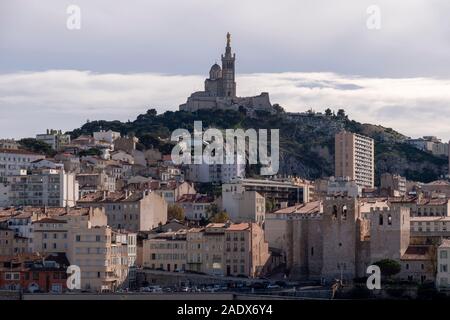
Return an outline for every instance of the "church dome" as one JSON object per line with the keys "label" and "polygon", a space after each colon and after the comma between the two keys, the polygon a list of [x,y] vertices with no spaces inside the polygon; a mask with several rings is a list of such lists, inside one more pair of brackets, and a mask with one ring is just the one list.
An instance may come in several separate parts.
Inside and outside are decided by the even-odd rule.
{"label": "church dome", "polygon": [[222,76],[222,71],[220,66],[216,63],[211,67],[210,72],[210,78],[211,80],[215,80],[221,78]]}

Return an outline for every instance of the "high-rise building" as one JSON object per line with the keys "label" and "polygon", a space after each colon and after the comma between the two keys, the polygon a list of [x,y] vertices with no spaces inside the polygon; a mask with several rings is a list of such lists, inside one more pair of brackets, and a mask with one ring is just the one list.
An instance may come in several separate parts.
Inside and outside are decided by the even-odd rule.
{"label": "high-rise building", "polygon": [[78,199],[79,191],[79,185],[75,178],[75,174],[71,173],[67,173],[62,169],[38,169],[28,172],[23,172],[23,174],[9,177],[10,190],[9,197],[9,204],[16,206],[27,206],[31,205],[36,206],[67,207],[73,207]]}
{"label": "high-rise building", "polygon": [[335,177],[348,177],[356,182],[358,186],[373,188],[374,186],[374,142],[371,138],[361,135],[345,131],[341,131],[335,135]]}

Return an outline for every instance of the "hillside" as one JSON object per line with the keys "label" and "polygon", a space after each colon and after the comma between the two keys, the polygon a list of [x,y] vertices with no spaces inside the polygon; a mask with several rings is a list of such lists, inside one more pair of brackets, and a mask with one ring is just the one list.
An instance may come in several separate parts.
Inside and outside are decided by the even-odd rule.
{"label": "hillside", "polygon": [[[116,121],[92,121],[85,124],[80,128],[70,132],[73,138],[83,134],[90,134],[101,129],[118,131],[122,134],[136,135],[140,140],[139,149],[155,147],[166,153],[170,153],[172,145],[168,140],[172,131],[178,128],[183,128],[192,132],[194,121],[201,120],[204,128],[213,127],[222,129],[229,128],[280,129],[280,173],[296,175],[310,179],[333,175],[334,134],[342,129],[372,137],[376,143],[376,181],[383,172],[399,173],[411,180],[426,182],[435,180],[447,172],[447,158],[436,157],[404,143],[406,137],[390,128],[368,124],[362,124],[349,119],[342,111],[335,115],[329,112],[325,114],[311,112],[296,114],[279,111],[277,115],[273,116],[260,112],[255,118],[247,117],[244,112],[224,111],[201,111],[194,113],[179,111],[173,112],[169,111],[159,115],[152,109],[145,114],[139,115],[135,121],[124,122]],[[257,171],[251,170],[250,174]]]}

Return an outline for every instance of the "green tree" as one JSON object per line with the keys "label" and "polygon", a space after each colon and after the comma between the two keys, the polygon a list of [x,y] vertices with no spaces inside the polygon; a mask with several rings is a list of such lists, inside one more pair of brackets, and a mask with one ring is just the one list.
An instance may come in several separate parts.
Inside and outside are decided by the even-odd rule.
{"label": "green tree", "polygon": [[207,207],[206,210],[207,216],[211,217],[217,214],[218,212],[219,214],[219,209],[217,204],[215,203],[213,203]]}
{"label": "green tree", "polygon": [[100,156],[102,153],[100,149],[96,148],[91,148],[87,150],[83,150],[78,153],[78,154],[80,157],[85,156]]}
{"label": "green tree", "polygon": [[211,217],[210,222],[215,223],[224,223],[228,221],[229,220],[229,216],[226,212],[222,211],[223,212],[220,212]]}
{"label": "green tree", "polygon": [[389,278],[397,274],[401,271],[401,267],[400,263],[394,260],[390,259],[384,259],[374,263],[374,265],[376,265],[380,268],[381,272],[381,275],[386,277]]}
{"label": "green tree", "polygon": [[325,111],[325,115],[328,116],[332,116],[332,110],[329,108],[328,107]]}
{"label": "green tree", "polygon": [[184,209],[178,205],[174,204],[168,206],[168,219],[170,220],[175,219],[181,221],[185,219]]}
{"label": "green tree", "polygon": [[271,212],[275,210],[276,206],[275,200],[271,198],[266,198],[266,202],[265,204],[266,208],[266,212],[270,213]]}
{"label": "green tree", "polygon": [[47,155],[48,156],[53,156],[57,153],[56,152],[50,145],[42,141],[32,138],[26,138],[19,140],[19,145],[20,143],[21,147],[29,151]]}
{"label": "green tree", "polygon": [[339,109],[337,113],[337,116],[341,118],[345,118],[346,117],[345,110],[343,109]]}

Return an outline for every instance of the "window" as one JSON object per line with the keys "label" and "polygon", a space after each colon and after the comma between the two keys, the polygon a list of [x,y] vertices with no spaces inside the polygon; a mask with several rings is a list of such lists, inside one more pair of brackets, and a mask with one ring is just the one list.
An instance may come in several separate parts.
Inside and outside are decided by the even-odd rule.
{"label": "window", "polygon": [[314,254],[314,247],[311,247],[311,256],[315,255]]}
{"label": "window", "polygon": [[347,218],[347,207],[345,204],[342,208],[342,220],[346,220]]}
{"label": "window", "polygon": [[443,259],[447,259],[447,251],[445,250],[441,250],[440,253],[440,258]]}
{"label": "window", "polygon": [[333,219],[337,219],[337,213],[338,209],[337,211],[337,206],[335,205],[333,206],[332,217]]}
{"label": "window", "polygon": [[76,235],[76,241],[79,242],[81,241],[81,236],[80,235]]}
{"label": "window", "polygon": [[392,217],[390,213],[388,216],[388,225],[392,225]]}
{"label": "window", "polygon": [[379,214],[379,225],[383,225],[383,215],[381,214]]}

